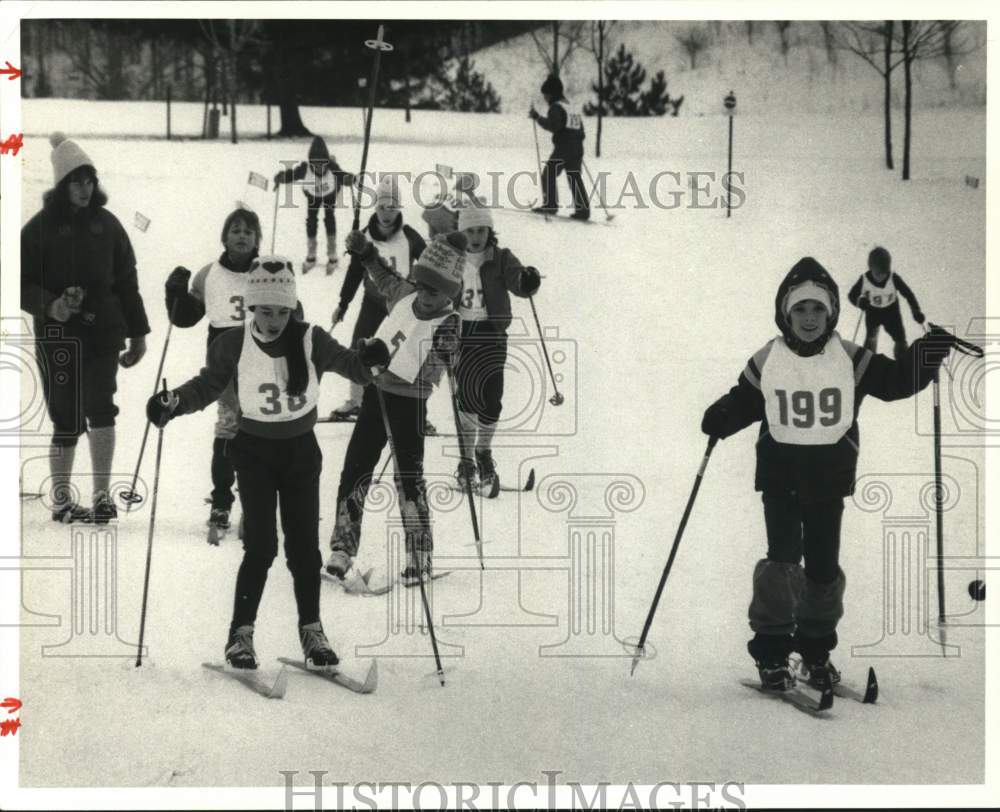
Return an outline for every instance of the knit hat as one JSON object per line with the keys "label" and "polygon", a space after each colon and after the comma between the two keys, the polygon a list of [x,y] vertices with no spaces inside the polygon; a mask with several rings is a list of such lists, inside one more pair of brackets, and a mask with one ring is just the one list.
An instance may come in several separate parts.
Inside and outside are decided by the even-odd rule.
{"label": "knit hat", "polygon": [[458,228],[461,232],[469,228],[484,226],[493,229],[493,219],[490,211],[482,200],[478,199],[473,199],[459,209],[458,214]]}
{"label": "knit hat", "polygon": [[563,85],[559,77],[554,75],[551,75],[546,78],[541,87],[542,94],[549,95],[559,98],[563,96],[564,90]]}
{"label": "knit hat", "polygon": [[308,157],[310,161],[329,161],[330,157],[327,146],[323,138],[319,136],[315,136],[310,146]]}
{"label": "knit hat", "polygon": [[288,258],[278,255],[265,255],[254,258],[247,276],[244,302],[247,307],[266,305],[295,309],[298,302],[295,277],[292,263]]}
{"label": "knit hat", "polygon": [[425,284],[454,298],[461,292],[467,238],[459,231],[437,236],[430,242],[414,265],[411,274],[413,281]]}
{"label": "knit hat", "polygon": [[384,174],[379,180],[376,191],[376,204],[385,203],[397,207],[401,206],[398,178],[395,174]]}
{"label": "knit hat", "polygon": [[791,290],[785,300],[784,305],[786,318],[793,307],[798,303],[807,300],[815,300],[822,304],[826,309],[828,314],[832,314],[833,310],[829,293],[827,290],[816,283],[811,281],[807,281]]}
{"label": "knit hat", "polygon": [[51,156],[54,173],[54,184],[58,185],[65,177],[80,167],[89,166],[96,171],[95,165],[87,155],[74,141],[68,140],[65,134],[61,132],[53,132],[49,139],[53,149]]}
{"label": "knit hat", "polygon": [[882,271],[888,273],[891,267],[891,256],[888,250],[880,246],[876,246],[869,254],[868,259],[868,264],[870,269],[877,269]]}

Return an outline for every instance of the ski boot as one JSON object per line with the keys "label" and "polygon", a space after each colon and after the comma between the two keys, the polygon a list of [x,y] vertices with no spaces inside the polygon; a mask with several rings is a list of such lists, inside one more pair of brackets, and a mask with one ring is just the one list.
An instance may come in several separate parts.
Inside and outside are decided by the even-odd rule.
{"label": "ski boot", "polygon": [[[425,583],[432,579],[432,558],[430,550],[418,550],[414,555],[408,555],[409,562],[400,575],[400,581],[404,586],[409,587],[419,585],[421,578]],[[415,554],[416,561],[416,568],[414,565],[413,558]]]}
{"label": "ski boot", "polygon": [[589,221],[590,217],[590,211],[586,209],[574,211],[574,214],[570,215],[570,220],[585,221],[583,222]]}
{"label": "ski boot", "polygon": [[209,544],[217,546],[230,527],[230,513],[228,509],[218,508],[212,508],[210,514],[207,524],[208,528],[208,535],[207,540]]}
{"label": "ski boot", "polygon": [[306,668],[310,670],[328,670],[338,665],[339,659],[330,645],[319,620],[299,627],[299,632]]}
{"label": "ski boot", "polygon": [[456,483],[459,490],[464,492],[467,487],[471,487],[474,493],[478,490],[479,484],[477,480],[477,473],[476,464],[470,460],[463,459],[459,464],[455,474]]}
{"label": "ski boot", "polygon": [[92,521],[92,511],[81,506],[73,501],[54,508],[51,514],[52,521],[60,523],[67,524],[79,522],[84,523],[88,523]]}
{"label": "ski boot", "polygon": [[330,414],[330,420],[337,422],[345,422],[356,421],[360,413],[360,405],[350,397],[345,402],[345,403],[333,410]]}
{"label": "ski boot", "polygon": [[335,525],[331,539],[331,554],[325,566],[326,573],[344,581],[353,567],[353,560],[359,546],[361,529],[361,519],[355,520],[351,518],[346,499],[338,503]]}
{"label": "ski boot", "polygon": [[801,661],[800,670],[802,676],[810,687],[820,690],[824,689],[827,679],[833,687],[841,681],[841,675],[827,655],[826,660],[819,662],[808,662],[805,658]]}
{"label": "ski boot", "polygon": [[767,662],[755,661],[762,686],[765,690],[784,691],[790,690],[796,683],[796,679],[787,658],[783,660],[778,660]]}
{"label": "ski boot", "polygon": [[317,241],[315,238],[308,238],[307,256],[302,266],[302,273],[305,274],[316,265]]}
{"label": "ski boot", "polygon": [[108,524],[110,521],[117,520],[117,511],[116,507],[106,492],[102,492],[97,495],[91,515],[93,524]]}
{"label": "ski boot", "polygon": [[481,492],[485,493],[487,497],[492,499],[498,496],[500,489],[500,481],[491,452],[489,448],[477,449],[475,453]]}
{"label": "ski boot", "polygon": [[258,662],[253,644],[254,625],[247,624],[230,630],[229,637],[225,651],[225,658],[228,665],[234,669],[246,669],[253,670],[258,668]]}

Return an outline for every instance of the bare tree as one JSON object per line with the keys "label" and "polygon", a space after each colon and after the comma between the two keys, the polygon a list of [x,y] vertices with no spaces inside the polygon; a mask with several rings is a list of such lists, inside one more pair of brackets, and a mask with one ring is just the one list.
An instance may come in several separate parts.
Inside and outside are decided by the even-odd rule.
{"label": "bare tree", "polygon": [[697,57],[699,53],[706,49],[709,43],[709,34],[702,26],[694,24],[688,26],[680,33],[674,35],[675,40],[681,45],[688,56],[690,63],[690,68],[693,70],[697,68]]}
{"label": "bare tree", "polygon": [[236,66],[242,51],[249,46],[262,44],[262,40],[258,35],[259,22],[252,20],[227,19],[229,20],[205,20],[201,22],[202,31],[218,57],[221,76],[222,96],[224,108],[228,105],[230,116],[231,142],[237,144],[236,115],[236,98],[239,92]]}
{"label": "bare tree", "polygon": [[826,54],[828,63],[836,69],[838,62],[838,52],[834,29],[835,23],[828,21],[821,21],[820,24],[823,40],[824,47]]}
{"label": "bare tree", "polygon": [[959,58],[975,51],[980,46],[965,39],[964,32],[959,26],[946,28],[942,33],[941,53],[945,61],[949,82],[949,86],[953,91],[957,86],[956,78]]}
{"label": "bare tree", "polygon": [[551,36],[551,46],[546,42],[536,29],[530,32],[532,38],[549,74],[559,76],[562,68],[568,61],[576,49],[580,47],[587,31],[587,24],[583,21],[564,21],[551,21],[549,32]]}
{"label": "bare tree", "polygon": [[745,22],[745,28],[747,36],[748,44],[751,48],[753,46],[754,26],[755,24],[753,20],[749,20]]}
{"label": "bare tree", "polygon": [[903,61],[893,48],[895,23],[891,19],[882,23],[868,22],[843,22],[834,27],[833,32],[837,47],[847,50],[862,59],[882,76],[884,91],[884,134],[886,167],[893,170],[891,111],[891,73]]}
{"label": "bare tree", "polygon": [[610,33],[615,25],[615,21],[590,21],[590,45],[584,48],[594,55],[597,67],[597,87],[598,93],[597,116],[597,125],[595,145],[595,157],[600,157],[601,150],[602,125],[604,113],[603,99],[604,95],[604,71]]}
{"label": "bare tree", "polygon": [[786,67],[788,63],[788,56],[790,49],[790,30],[792,25],[792,21],[778,20],[775,25],[779,35],[780,50],[782,54]]}
{"label": "bare tree", "polygon": [[912,78],[912,66],[915,61],[922,59],[938,58],[944,55],[947,40],[954,38],[962,23],[961,21],[903,21],[897,39],[904,67],[904,136],[902,180],[910,180],[910,154],[913,87]]}

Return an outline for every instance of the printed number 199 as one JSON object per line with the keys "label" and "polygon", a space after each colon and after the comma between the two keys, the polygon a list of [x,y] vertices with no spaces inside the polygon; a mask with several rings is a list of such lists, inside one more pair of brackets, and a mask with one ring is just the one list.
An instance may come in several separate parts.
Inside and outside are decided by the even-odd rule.
{"label": "printed number 199", "polygon": [[[792,391],[790,399],[787,391],[778,389],[776,393],[779,407],[779,418],[782,425],[789,425],[789,404],[793,415],[790,424],[798,428],[812,428],[816,422],[816,398],[811,390]],[[842,394],[838,388],[825,388],[819,392],[818,398],[820,414],[819,423],[823,426],[833,426],[840,422],[842,411]]]}

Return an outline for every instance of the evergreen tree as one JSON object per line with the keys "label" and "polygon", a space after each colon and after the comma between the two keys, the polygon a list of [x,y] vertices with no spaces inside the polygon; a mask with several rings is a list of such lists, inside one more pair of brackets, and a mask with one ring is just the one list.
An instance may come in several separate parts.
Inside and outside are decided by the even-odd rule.
{"label": "evergreen tree", "polygon": [[[605,78],[602,98],[598,98],[598,103],[602,108],[602,115],[625,116],[637,116],[642,114],[640,106],[641,87],[646,77],[646,71],[634,59],[631,53],[625,50],[625,45],[621,44],[616,52],[607,62],[604,72]],[[597,111],[597,106],[587,102],[584,108],[585,115],[594,115]],[[599,94],[598,86],[592,83],[592,90]]]}
{"label": "evergreen tree", "polygon": [[501,100],[491,83],[485,82],[485,77],[474,69],[474,63],[468,56],[464,56],[457,63],[455,77],[449,81],[434,81],[435,88],[429,100],[416,106],[462,112],[499,112],[501,108]]}
{"label": "evergreen tree", "polygon": [[643,115],[652,115],[659,116],[665,114],[671,101],[667,88],[667,82],[664,75],[664,71],[660,70],[651,81],[649,90],[641,94],[640,105]]}

